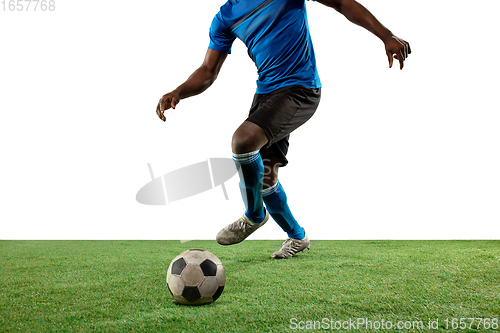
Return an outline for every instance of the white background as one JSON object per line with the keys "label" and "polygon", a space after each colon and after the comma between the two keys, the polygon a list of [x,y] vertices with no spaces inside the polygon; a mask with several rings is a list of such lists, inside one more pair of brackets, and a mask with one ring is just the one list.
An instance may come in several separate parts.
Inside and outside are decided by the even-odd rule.
{"label": "white background", "polygon": [[[176,111],[168,112],[165,124],[154,114],[159,97],[180,85],[202,62],[208,43],[208,27],[223,1],[207,0],[175,1],[56,1],[56,11],[0,12],[0,239],[213,239],[220,228],[240,217],[243,211],[236,176],[226,183],[229,198],[226,202],[221,187],[165,206],[148,206],[135,202],[136,192],[151,179],[146,163],[151,163],[155,177],[211,157],[231,157],[230,142],[232,133],[245,118],[255,90],[256,71],[242,43],[237,40],[216,82],[205,94],[181,101]],[[498,15],[499,1],[366,1],[361,2],[395,34],[410,42],[413,52],[402,70],[389,68],[382,42],[362,28],[353,25],[335,11],[316,3],[307,3],[310,27],[323,86],[322,102],[314,118],[292,134],[288,166],[280,171],[280,179],[286,190],[293,213],[312,239],[500,239],[500,139]],[[281,239],[287,236],[272,222],[251,237],[262,239]]]}

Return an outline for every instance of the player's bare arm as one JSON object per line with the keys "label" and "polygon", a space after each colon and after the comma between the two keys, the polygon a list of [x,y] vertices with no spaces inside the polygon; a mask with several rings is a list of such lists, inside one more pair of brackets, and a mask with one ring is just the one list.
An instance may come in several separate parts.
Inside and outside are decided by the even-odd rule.
{"label": "player's bare arm", "polygon": [[211,86],[216,79],[221,68],[227,56],[227,53],[214,50],[208,48],[203,64],[181,85],[171,92],[164,95],[160,100],[157,106],[156,112],[161,120],[166,121],[164,114],[164,111],[175,107],[181,100],[201,93]]}
{"label": "player's bare arm", "polygon": [[411,49],[409,43],[393,35],[391,31],[384,26],[363,6],[354,0],[316,0],[320,3],[329,7],[333,8],[346,17],[350,21],[368,30],[381,39],[384,43],[389,62],[389,67],[392,68],[393,62],[393,58],[399,60],[400,64],[400,69],[403,69],[404,62],[411,52]]}

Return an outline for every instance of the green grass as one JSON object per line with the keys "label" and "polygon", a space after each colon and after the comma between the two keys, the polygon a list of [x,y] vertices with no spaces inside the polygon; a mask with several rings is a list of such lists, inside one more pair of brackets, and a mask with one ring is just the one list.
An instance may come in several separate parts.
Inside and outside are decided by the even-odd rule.
{"label": "green grass", "polygon": [[[191,241],[187,243],[176,241],[0,241],[0,332],[79,331],[121,331],[202,332],[293,332],[290,328],[291,317],[301,321],[321,321],[325,318],[342,321],[364,318],[373,321],[422,321],[426,326],[429,319],[439,319],[439,331],[446,331],[444,319],[461,318],[500,318],[500,241],[313,241],[311,250],[288,260],[272,260],[269,255],[280,247],[282,241],[247,241],[235,246],[223,247],[212,241]],[[165,279],[169,263],[179,253],[190,248],[201,248],[211,251],[221,259],[227,274],[226,288],[219,300],[209,305],[192,307],[174,304],[166,285]],[[399,332],[438,331],[427,329],[390,330]],[[488,331],[475,323],[470,331]],[[374,331],[361,328],[354,331]]]}

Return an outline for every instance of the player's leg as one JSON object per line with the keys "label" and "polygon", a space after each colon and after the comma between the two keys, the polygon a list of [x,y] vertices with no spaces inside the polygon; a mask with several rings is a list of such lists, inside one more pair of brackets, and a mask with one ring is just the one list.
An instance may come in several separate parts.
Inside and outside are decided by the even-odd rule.
{"label": "player's leg", "polygon": [[[310,241],[305,233],[293,216],[288,205],[286,193],[278,180],[276,161],[273,157],[278,157],[280,161],[280,166],[285,166],[288,162],[286,156],[289,144],[288,140],[291,133],[309,120],[315,112],[320,102],[321,89],[311,89],[301,86],[290,86],[276,91],[273,96],[267,99],[260,108],[250,115],[249,120],[261,125],[270,140],[261,150],[262,159],[269,160],[269,167],[272,172],[268,178],[269,182],[266,186],[264,200],[266,208],[269,212],[273,211],[273,217],[278,223],[289,235],[280,250],[272,254],[272,258],[278,259],[291,257],[297,253],[310,247]],[[268,118],[272,121],[262,121]]]}
{"label": "player's leg", "polygon": [[[319,103],[320,97],[320,89],[311,89],[300,86],[291,86],[278,89],[268,94],[256,94],[247,120],[234,133],[232,142],[233,156],[240,174],[242,193],[246,207],[246,213],[240,219],[221,230],[216,239],[220,244],[227,245],[239,243],[264,224],[269,219],[269,213],[263,208],[262,189],[262,179],[264,168],[261,155],[258,151],[268,148],[281,141],[286,143],[285,149],[288,144],[287,140],[282,140],[312,117]],[[283,166],[286,165],[286,158],[284,158]]]}
{"label": "player's leg", "polygon": [[281,165],[282,157],[275,156],[264,159],[264,167],[265,169],[263,181],[263,200],[267,210],[280,227],[288,234],[288,239],[283,243],[283,247],[278,251],[270,256],[275,259],[290,258],[298,252],[310,248],[310,242],[304,230],[295,219],[291,211],[287,202],[287,196],[281,184],[278,179],[278,172]]}
{"label": "player's leg", "polygon": [[289,238],[299,239],[303,239],[305,235],[303,230],[292,214],[287,202],[287,196],[281,184],[278,180],[278,173],[281,162],[279,157],[274,157],[271,159],[264,159],[264,165],[265,173],[262,193],[263,195],[263,200],[267,209],[273,218],[283,230],[287,233]]}
{"label": "player's leg", "polygon": [[261,153],[261,156],[263,152],[266,156],[263,160],[264,167],[263,186],[263,190],[268,189],[273,186],[278,182],[278,174],[280,166],[282,166],[282,159],[278,156],[269,156],[267,149]]}
{"label": "player's leg", "polygon": [[259,223],[263,221],[265,217],[262,196],[262,180],[264,172],[264,165],[259,151],[268,141],[267,137],[264,131],[257,125],[246,120],[235,132],[232,139],[233,161],[234,159],[240,178],[240,189],[245,205],[246,210],[245,214],[252,222]]}
{"label": "player's leg", "polygon": [[222,245],[230,245],[238,243],[244,240],[252,233],[267,222],[269,215],[264,208],[262,196],[262,179],[264,171],[264,165],[259,151],[268,141],[266,134],[259,126],[251,122],[246,121],[235,131],[232,140],[233,161],[234,159],[240,178],[240,189],[246,210],[244,215],[239,219],[226,227],[219,232],[216,238],[217,242]]}

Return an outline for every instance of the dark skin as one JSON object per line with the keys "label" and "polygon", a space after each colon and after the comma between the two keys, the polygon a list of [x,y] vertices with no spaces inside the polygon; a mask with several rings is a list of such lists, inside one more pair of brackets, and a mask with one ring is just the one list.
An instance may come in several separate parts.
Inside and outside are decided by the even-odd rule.
{"label": "dark skin", "polygon": [[[316,0],[321,4],[334,9],[346,17],[349,21],[362,27],[373,33],[383,41],[388,59],[390,68],[392,68],[394,59],[398,60],[402,71],[406,59],[411,52],[410,44],[395,36],[385,27],[363,6],[354,0]],[[203,64],[181,85],[171,92],[164,95],[160,100],[155,111],[161,120],[166,121],[164,112],[171,108],[175,109],[180,100],[202,93],[215,81],[226,58],[228,53],[208,49]],[[240,154],[260,150],[268,141],[266,134],[259,126],[245,120],[232,135],[232,151],[236,154]],[[276,184],[278,177],[278,168],[280,163],[278,159],[264,160],[264,165],[266,172],[264,179],[264,189]]]}
{"label": "dark skin", "polygon": [[365,7],[353,0],[317,0],[317,2],[329,7],[333,8],[346,17],[350,21],[368,30],[381,39],[384,43],[389,62],[389,67],[392,68],[393,63],[393,59],[399,60],[401,70],[402,70],[406,59],[411,52],[411,49],[409,43],[395,36],[374,17]]}

